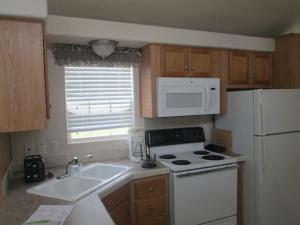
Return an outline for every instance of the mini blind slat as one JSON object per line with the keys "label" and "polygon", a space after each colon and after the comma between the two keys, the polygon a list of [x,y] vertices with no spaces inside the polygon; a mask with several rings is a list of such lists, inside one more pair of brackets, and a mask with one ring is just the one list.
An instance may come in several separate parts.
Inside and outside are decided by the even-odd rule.
{"label": "mini blind slat", "polygon": [[73,132],[90,131],[119,128],[128,128],[133,126],[133,96],[132,75],[131,68],[113,68],[91,67],[65,67],[65,88],[67,112],[67,116],[68,132]]}

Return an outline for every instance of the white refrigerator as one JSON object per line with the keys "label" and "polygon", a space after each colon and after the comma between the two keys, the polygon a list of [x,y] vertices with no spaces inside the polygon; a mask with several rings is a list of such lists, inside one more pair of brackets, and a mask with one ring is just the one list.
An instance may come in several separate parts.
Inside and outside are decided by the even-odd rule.
{"label": "white refrigerator", "polygon": [[215,124],[216,128],[227,129],[232,131],[233,141],[233,151],[244,155],[246,160],[244,166],[244,225],[300,225],[300,89],[271,90],[234,91],[228,93],[228,111],[226,115],[216,116]]}

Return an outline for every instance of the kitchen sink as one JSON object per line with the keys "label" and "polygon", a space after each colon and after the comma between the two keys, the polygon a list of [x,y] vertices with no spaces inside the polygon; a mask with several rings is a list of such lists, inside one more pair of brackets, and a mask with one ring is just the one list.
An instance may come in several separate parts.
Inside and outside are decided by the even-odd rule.
{"label": "kitchen sink", "polygon": [[100,165],[95,165],[85,169],[85,170],[80,173],[80,176],[93,178],[98,179],[109,179],[122,174],[127,171],[127,168],[123,166],[112,165],[102,164],[98,164]]}
{"label": "kitchen sink", "polygon": [[68,201],[75,201],[97,189],[112,181],[118,177],[128,172],[132,167],[116,165],[109,164],[95,163],[96,164],[89,165],[82,168],[80,172],[70,176],[63,179],[53,179],[49,181],[31,188],[27,190],[29,193],[47,197],[62,199]]}

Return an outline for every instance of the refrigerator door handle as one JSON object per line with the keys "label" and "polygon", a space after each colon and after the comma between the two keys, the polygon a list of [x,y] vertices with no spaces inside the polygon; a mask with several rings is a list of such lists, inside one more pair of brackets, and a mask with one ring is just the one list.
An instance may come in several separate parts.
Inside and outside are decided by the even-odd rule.
{"label": "refrigerator door handle", "polygon": [[264,113],[264,107],[263,103],[259,103],[260,114],[261,124],[261,134],[264,134],[265,127],[264,124],[265,120],[264,119],[264,115],[265,111]]}
{"label": "refrigerator door handle", "polygon": [[261,139],[261,167],[263,171],[266,169],[267,156],[266,153],[266,148],[264,139]]}

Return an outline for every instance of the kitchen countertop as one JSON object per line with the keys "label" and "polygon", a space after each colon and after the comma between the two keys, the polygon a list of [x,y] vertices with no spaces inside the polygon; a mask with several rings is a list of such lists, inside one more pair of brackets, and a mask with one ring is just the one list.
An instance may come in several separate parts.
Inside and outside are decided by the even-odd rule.
{"label": "kitchen countertop", "polygon": [[[27,189],[37,184],[38,183],[26,184],[21,178],[11,181],[7,195],[0,203],[0,225],[21,225],[31,216],[40,205],[73,205],[74,207],[64,224],[65,225],[115,225],[102,203],[101,199],[116,190],[130,181],[136,179],[165,174],[169,174],[169,169],[161,166],[151,169],[145,169],[140,167],[140,163],[132,162],[128,160],[117,160],[115,161],[106,161],[103,163],[108,163],[132,166],[133,168],[130,172],[118,178],[75,202],[70,202],[57,199],[44,197],[27,193]],[[56,176],[64,173],[64,167],[58,167],[56,168],[50,168],[46,170],[51,172]]]}

